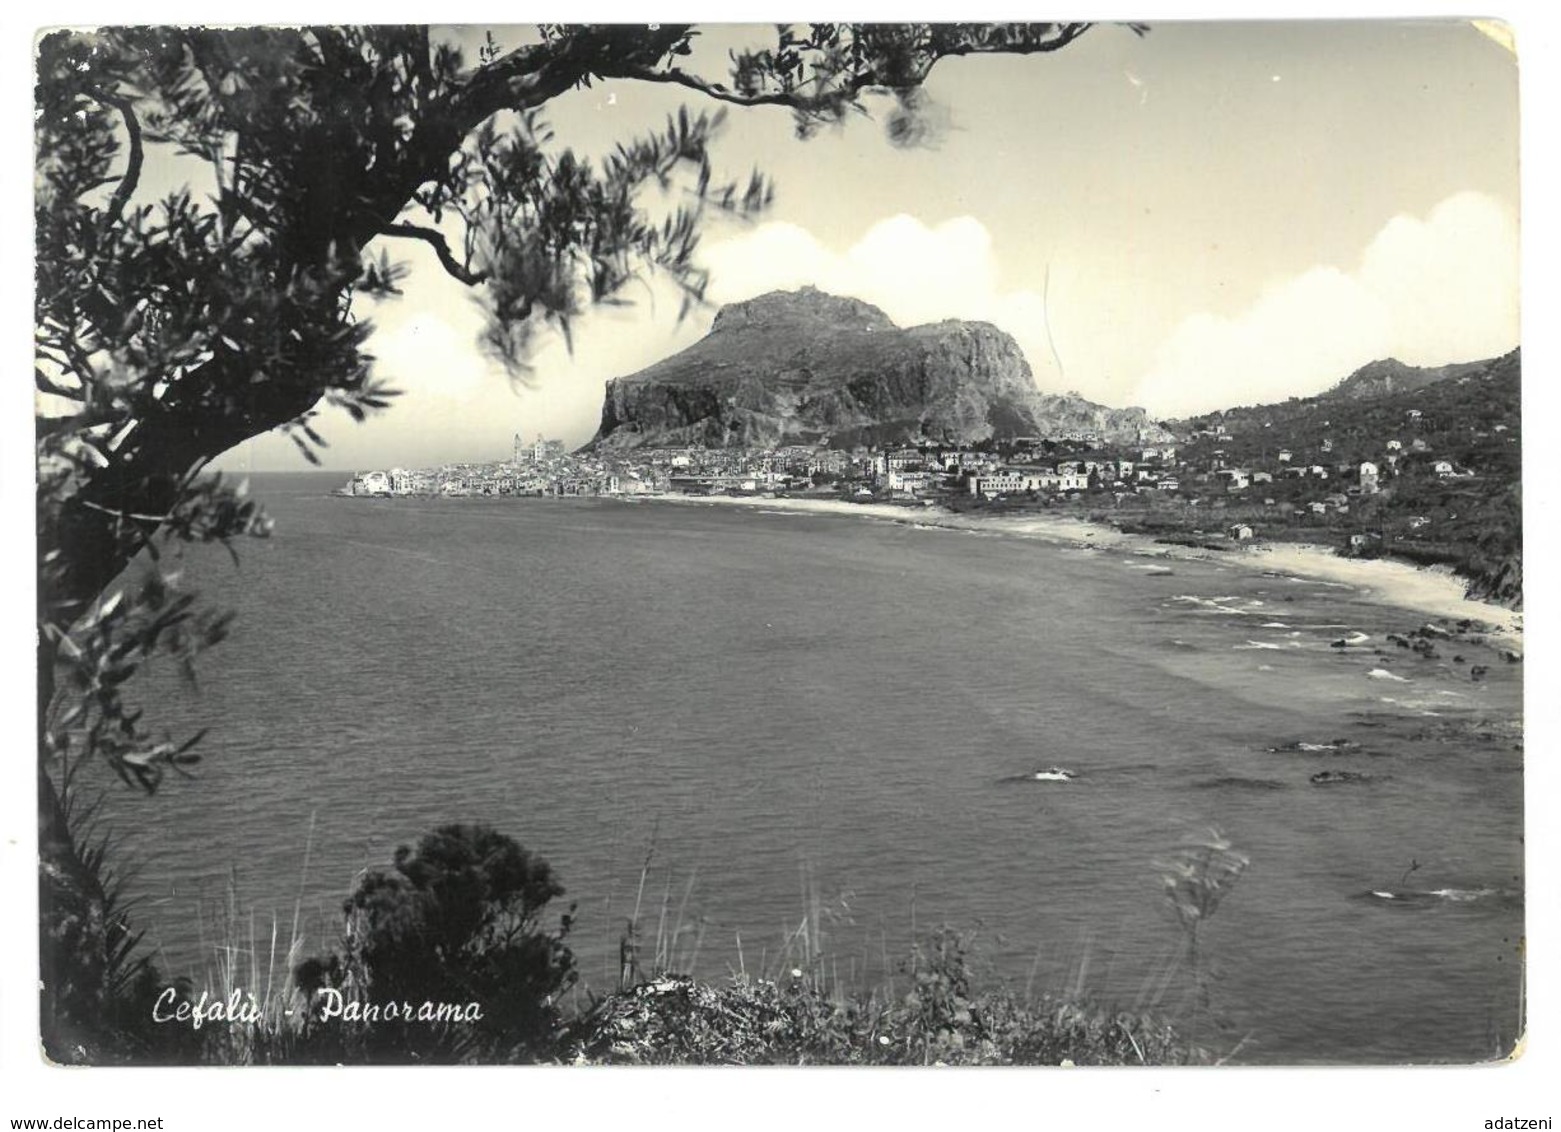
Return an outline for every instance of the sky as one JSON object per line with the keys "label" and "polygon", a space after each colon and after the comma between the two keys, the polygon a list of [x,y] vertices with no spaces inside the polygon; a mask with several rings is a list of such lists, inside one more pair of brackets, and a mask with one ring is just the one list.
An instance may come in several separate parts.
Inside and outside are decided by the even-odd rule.
{"label": "sky", "polygon": [[[605,381],[635,372],[699,339],[721,303],[808,284],[875,303],[903,326],[952,317],[990,321],[1016,337],[1041,388],[1117,406],[1140,405],[1159,418],[1319,392],[1374,358],[1433,365],[1493,356],[1518,345],[1517,60],[1499,38],[1466,21],[1157,23],[1146,36],[1103,24],[1057,54],[943,60],[926,83],[936,130],[924,146],[896,149],[885,137],[881,111],[800,142],[784,109],[733,109],[714,152],[718,171],[742,178],[756,165],[774,179],[775,205],[756,222],[721,220],[708,226],[700,257],[712,272],[711,307],[678,322],[676,297],[665,283],[629,289],[636,305],[583,319],[572,356],[557,339],[539,349],[531,372],[517,379],[478,350],[481,316],[467,288],[442,274],[430,249],[406,240],[381,241],[413,269],[399,300],[365,304],[378,371],[405,392],[392,412],[361,426],[327,415],[325,466],[346,469],[505,458],[515,432],[584,444],[596,430]],[[589,156],[665,122],[668,112],[710,105],[681,88],[614,82],[567,94],[547,107],[559,142]],[[222,461],[227,468],[297,468],[300,457],[283,437],[254,440]],[[702,40],[691,68],[717,74],[728,46],[751,38],[756,28],[718,27]],[[526,33],[500,30],[507,45]]]}

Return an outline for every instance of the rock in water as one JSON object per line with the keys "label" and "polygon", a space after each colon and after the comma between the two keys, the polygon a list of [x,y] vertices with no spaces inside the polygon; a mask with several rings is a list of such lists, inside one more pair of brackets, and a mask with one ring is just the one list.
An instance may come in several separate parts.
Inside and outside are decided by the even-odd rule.
{"label": "rock in water", "polygon": [[833,296],[809,287],[796,292],[773,292],[721,308],[707,336],[683,351],[633,375],[608,381],[595,447],[626,448],[653,446],[770,447],[789,443],[886,444],[916,442],[964,443],[992,438],[1090,431],[1114,442],[1166,441],[1171,435],[1152,423],[1142,409],[1109,409],[1073,395],[1043,394],[1036,386],[1024,354],[1011,336],[988,323],[951,320],[902,330],[879,309],[861,301]]}

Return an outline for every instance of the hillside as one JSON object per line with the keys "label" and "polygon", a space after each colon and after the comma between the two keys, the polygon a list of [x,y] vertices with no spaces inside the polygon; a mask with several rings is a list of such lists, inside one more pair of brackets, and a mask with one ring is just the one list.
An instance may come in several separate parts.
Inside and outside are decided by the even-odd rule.
{"label": "hillside", "polygon": [[1385,460],[1390,441],[1398,440],[1407,460],[1441,458],[1479,476],[1515,481],[1520,477],[1521,399],[1521,355],[1515,350],[1498,358],[1423,371],[1409,368],[1409,388],[1383,380],[1384,368],[1398,363],[1371,363],[1323,394],[1267,405],[1233,408],[1166,424],[1197,451],[1200,447],[1219,448],[1234,462],[1272,460],[1280,450],[1293,451],[1295,460],[1331,465]]}
{"label": "hillside", "polygon": [[1402,393],[1411,393],[1443,381],[1476,374],[1490,361],[1461,363],[1436,367],[1417,367],[1389,358],[1368,363],[1335,386],[1326,396],[1333,399],[1343,398],[1366,399]]}
{"label": "hillside", "polygon": [[1111,410],[1074,396],[1042,395],[1018,343],[990,323],[951,320],[903,329],[870,304],[805,288],[796,292],[773,292],[722,308],[706,338],[638,373],[608,381],[595,446],[613,448],[656,446],[769,447],[793,443],[827,443],[837,447],[929,441],[958,443],[1077,430],[1092,430],[1114,442],[1167,437],[1140,409]]}
{"label": "hillside", "polygon": [[[1368,539],[1356,552],[1450,565],[1469,580],[1469,595],[1519,606],[1522,599],[1521,464],[1521,353],[1517,350],[1494,359],[1422,370],[1391,361],[1371,363],[1323,394],[1272,405],[1237,408],[1170,423],[1183,439],[1182,455],[1195,467],[1270,469],[1322,468],[1332,479],[1278,477],[1261,490],[1279,513],[1330,490],[1355,495],[1348,510],[1327,516],[1322,530],[1342,542],[1355,533]],[[1367,461],[1381,469],[1380,493],[1360,493],[1360,468]],[[1282,537],[1254,515],[1260,535]]]}

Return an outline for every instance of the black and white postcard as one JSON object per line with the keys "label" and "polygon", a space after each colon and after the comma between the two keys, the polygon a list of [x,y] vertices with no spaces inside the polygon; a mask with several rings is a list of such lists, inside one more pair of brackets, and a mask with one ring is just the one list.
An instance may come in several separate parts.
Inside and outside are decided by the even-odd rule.
{"label": "black and white postcard", "polygon": [[40,32],[34,53],[39,1043],[54,1066],[1113,1066],[1370,1066],[1495,1066],[1522,1056],[1527,1039],[1524,683],[1518,44],[1499,19],[1236,22],[126,26]]}

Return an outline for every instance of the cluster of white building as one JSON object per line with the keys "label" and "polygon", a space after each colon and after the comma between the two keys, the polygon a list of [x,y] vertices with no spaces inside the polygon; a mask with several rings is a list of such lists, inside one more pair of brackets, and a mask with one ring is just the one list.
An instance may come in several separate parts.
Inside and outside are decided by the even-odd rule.
{"label": "cluster of white building", "polygon": [[1176,472],[1176,447],[1166,446],[1139,449],[1137,458],[1100,458],[1067,460],[1052,464],[1013,464],[977,471],[969,476],[967,487],[971,495],[992,498],[1013,493],[1043,492],[1062,494],[1087,491],[1093,487],[1108,487],[1127,490],[1147,489],[1174,491],[1180,489],[1180,479]]}

